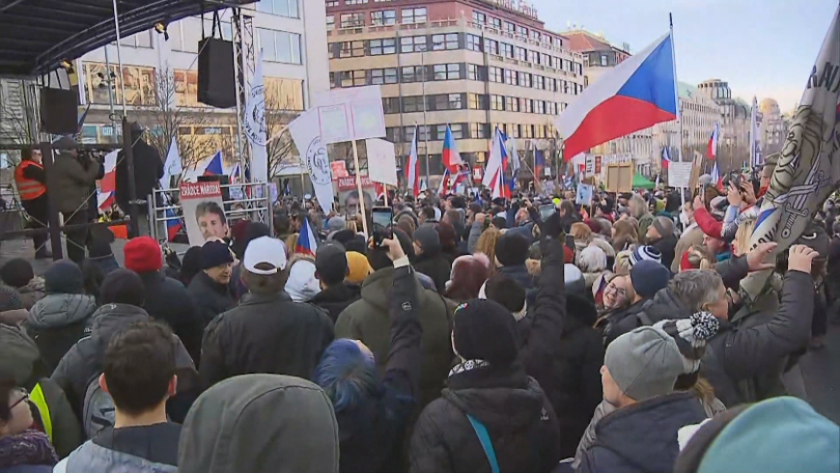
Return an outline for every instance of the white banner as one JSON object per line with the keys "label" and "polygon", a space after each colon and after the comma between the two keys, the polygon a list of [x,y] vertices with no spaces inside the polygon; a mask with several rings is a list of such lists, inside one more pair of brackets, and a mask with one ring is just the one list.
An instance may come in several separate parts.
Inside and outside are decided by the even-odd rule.
{"label": "white banner", "polygon": [[320,137],[317,109],[309,109],[289,124],[289,130],[301,156],[301,160],[307,170],[317,198],[323,210],[328,213],[331,209],[334,201],[334,194],[330,170],[331,166],[327,155],[326,144]]}
{"label": "white banner", "polygon": [[394,186],[398,186],[395,151],[394,144],[385,140],[379,139],[367,139],[366,144],[368,164],[368,173],[369,177],[372,181]]}
{"label": "white banner", "polygon": [[338,89],[314,94],[312,107],[318,110],[320,132],[323,140],[328,144],[353,140],[373,138],[380,138],[385,136],[385,124],[380,85],[375,86],[357,87],[343,89]]}
{"label": "white banner", "polygon": [[250,85],[251,85],[246,106],[243,127],[252,147],[251,177],[254,182],[268,182],[268,157],[266,147],[265,92],[262,68],[262,54],[258,56],[255,72]]}
{"label": "white banner", "polygon": [[688,188],[690,184],[692,169],[692,162],[670,162],[668,165],[668,186],[676,188]]}

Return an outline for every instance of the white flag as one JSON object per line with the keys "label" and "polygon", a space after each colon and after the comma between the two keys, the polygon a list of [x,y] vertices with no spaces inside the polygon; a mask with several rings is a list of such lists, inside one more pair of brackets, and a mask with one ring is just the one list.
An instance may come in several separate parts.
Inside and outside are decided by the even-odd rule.
{"label": "white flag", "polygon": [[262,69],[262,53],[258,57],[255,72],[250,85],[243,126],[252,148],[251,176],[254,182],[268,182],[268,159],[266,145],[265,90]]}
{"label": "white flag", "polygon": [[164,174],[160,181],[161,189],[169,189],[171,185],[171,176],[180,176],[182,172],[182,163],[177,144],[177,139],[173,138],[164,163]]}
{"label": "white flag", "polygon": [[[770,186],[764,198],[750,243],[751,249],[765,242],[778,242],[777,252],[784,251],[800,238],[827,197],[837,188],[840,181],[840,131],[837,120],[840,98],[840,26],[838,22],[839,8],[835,14],[816,61],[808,77],[806,87],[797,110],[791,120],[789,132],[773,174]],[[758,273],[752,273],[740,283],[742,287],[752,300],[762,291],[769,276],[769,270]]]}
{"label": "white flag", "polygon": [[330,170],[331,166],[327,155],[326,144],[321,140],[317,109],[309,109],[289,124],[289,130],[301,156],[300,158],[302,165],[306,167],[318,201],[324,211],[330,213],[334,199],[334,195]]}

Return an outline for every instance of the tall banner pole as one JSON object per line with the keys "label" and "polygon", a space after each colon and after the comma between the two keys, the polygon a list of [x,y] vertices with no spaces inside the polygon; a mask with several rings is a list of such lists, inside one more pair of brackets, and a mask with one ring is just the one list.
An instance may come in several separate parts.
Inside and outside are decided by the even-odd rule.
{"label": "tall banner pole", "polygon": [[368,232],[367,220],[366,215],[365,202],[360,171],[360,167],[357,148],[356,139],[351,140],[354,162],[356,173],[355,177],[359,196],[359,203],[362,216],[362,224],[364,233],[367,239],[370,235]]}
{"label": "tall banner pole", "polygon": [[[675,104],[678,129],[678,135],[677,139],[678,149],[678,161],[683,163],[682,142],[682,133],[681,110],[679,98],[679,85],[678,81],[675,54],[675,44],[672,13],[669,13],[670,35],[672,54],[672,61],[674,81]],[[683,188],[680,188],[681,203],[682,209],[685,205],[685,193]]]}

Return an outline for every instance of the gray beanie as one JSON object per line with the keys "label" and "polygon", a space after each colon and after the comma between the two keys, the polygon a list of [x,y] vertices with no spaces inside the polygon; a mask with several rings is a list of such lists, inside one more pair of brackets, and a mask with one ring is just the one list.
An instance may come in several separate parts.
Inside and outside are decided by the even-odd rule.
{"label": "gray beanie", "polygon": [[678,377],[685,372],[681,353],[674,338],[659,327],[643,326],[621,336],[608,345],[605,355],[605,366],[623,394],[639,402],[658,396],[673,393],[675,383]]}
{"label": "gray beanie", "polygon": [[652,225],[655,228],[662,238],[666,238],[670,237],[674,235],[674,225],[673,220],[663,216],[659,216],[653,220]]}
{"label": "gray beanie", "polygon": [[414,232],[414,241],[417,242],[425,254],[435,255],[441,251],[441,247],[440,238],[438,233],[432,225],[422,225]]}

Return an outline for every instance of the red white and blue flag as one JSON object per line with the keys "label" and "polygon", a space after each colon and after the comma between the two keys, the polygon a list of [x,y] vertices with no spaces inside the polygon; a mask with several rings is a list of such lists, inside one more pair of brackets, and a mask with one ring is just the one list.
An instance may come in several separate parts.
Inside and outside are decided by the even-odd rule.
{"label": "red white and blue flag", "polygon": [[595,146],[649,127],[657,123],[676,120],[678,111],[676,94],[672,36],[669,32],[639,53],[627,59],[586,89],[559,117],[555,123],[564,140],[563,158],[567,161],[572,157]]}
{"label": "red white and blue flag", "polygon": [[661,157],[661,168],[666,170],[669,169],[669,165],[671,162],[670,154],[669,149],[668,147],[663,147]]}
{"label": "red white and blue flag", "polygon": [[719,140],[720,128],[719,123],[716,123],[708,144],[708,148],[707,153],[708,159],[715,161],[717,156],[717,151],[719,144]]}
{"label": "red white and blue flag", "polygon": [[442,155],[442,161],[444,166],[451,174],[455,174],[459,168],[464,163],[458,151],[456,142],[453,136],[450,126],[447,124],[443,146]]}
{"label": "red white and blue flag", "polygon": [[309,223],[308,218],[304,217],[303,223],[301,227],[296,246],[295,252],[301,254],[306,254],[314,256],[317,249],[317,241]]}
{"label": "red white and blue flag", "polygon": [[414,135],[410,147],[410,152],[406,169],[407,189],[412,190],[415,198],[420,194],[420,178],[418,152],[418,126],[415,126]]}
{"label": "red white and blue flag", "polygon": [[711,176],[712,180],[718,188],[722,188],[722,181],[719,170],[717,162],[716,161],[713,165],[710,176]]}
{"label": "red white and blue flag", "polygon": [[180,231],[182,227],[183,220],[181,218],[177,218],[177,216],[172,209],[166,209],[165,212],[167,231],[168,242],[172,242]]}
{"label": "red white and blue flag", "polygon": [[224,174],[222,159],[222,155],[221,151],[217,151],[217,152],[213,157],[205,168],[203,175],[206,176],[220,176]]}
{"label": "red white and blue flag", "polygon": [[490,156],[488,160],[482,184],[491,189],[491,194],[493,198],[510,198],[510,189],[505,183],[504,173],[508,165],[507,153],[505,148],[504,135],[497,126],[491,146]]}

